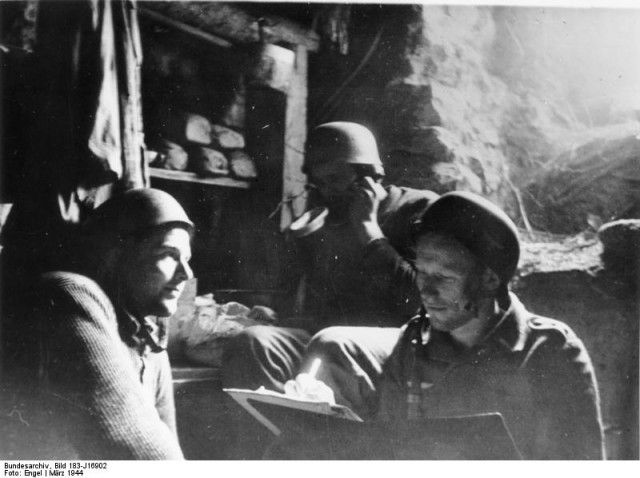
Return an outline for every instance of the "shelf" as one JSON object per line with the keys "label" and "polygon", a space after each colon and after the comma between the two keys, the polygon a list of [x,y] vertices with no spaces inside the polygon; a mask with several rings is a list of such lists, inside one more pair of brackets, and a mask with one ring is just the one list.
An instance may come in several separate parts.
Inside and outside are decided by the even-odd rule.
{"label": "shelf", "polygon": [[154,178],[166,180],[186,182],[214,186],[248,189],[251,188],[251,182],[244,180],[236,179],[228,177],[203,177],[195,173],[191,172],[168,170],[150,167],[149,169],[151,178]]}

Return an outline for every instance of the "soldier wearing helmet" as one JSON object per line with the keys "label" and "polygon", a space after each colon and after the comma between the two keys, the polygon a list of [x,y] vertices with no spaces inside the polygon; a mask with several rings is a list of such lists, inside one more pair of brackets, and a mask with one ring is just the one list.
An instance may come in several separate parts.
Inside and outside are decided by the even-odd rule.
{"label": "soldier wearing helmet", "polygon": [[416,220],[438,195],[432,192],[392,186],[381,186],[384,173],[375,138],[369,129],[359,124],[348,122],[332,122],[315,127],[309,134],[303,171],[308,175],[309,211],[291,225],[290,231],[299,249],[298,301],[291,316],[280,321],[283,327],[251,327],[233,339],[225,350],[223,371],[225,386],[254,389],[262,386],[282,392],[285,382],[307,368],[315,358],[322,358],[317,377],[334,389],[337,401],[359,410],[373,402],[381,366],[397,337],[398,329],[420,307],[411,260],[409,224]]}
{"label": "soldier wearing helmet", "polygon": [[328,208],[333,218],[344,218],[348,215],[353,196],[367,190],[381,200],[387,195],[381,186],[375,186],[384,176],[384,170],[378,152],[376,141],[372,133],[365,127],[355,123],[335,122],[319,126],[312,133],[307,144],[305,161],[302,170],[309,177],[308,188],[311,192],[310,202],[319,204]]}
{"label": "soldier wearing helmet", "polygon": [[[113,197],[94,211],[83,229],[87,249],[81,272],[59,271],[46,273],[36,288],[35,324],[18,342],[26,347],[35,340],[40,355],[37,361],[32,356],[14,357],[21,385],[34,387],[33,393],[52,417],[41,437],[46,442],[46,436],[55,430],[57,459],[180,459],[183,455],[177,438],[171,372],[162,330],[151,317],[168,317],[174,313],[186,281],[194,276],[188,264],[191,255],[190,242],[194,226],[179,203],[167,193],[152,189],[135,189]],[[52,453],[43,446],[39,447],[40,453]]]}
{"label": "soldier wearing helmet", "polygon": [[[593,366],[584,344],[565,323],[531,314],[507,287],[518,266],[520,246],[516,227],[503,211],[486,199],[468,192],[452,192],[443,195],[429,207],[415,229],[417,282],[422,304],[422,312],[403,327],[398,343],[386,363],[378,419],[395,424],[423,418],[493,413],[501,414],[523,459],[600,459],[604,458],[603,435],[598,389]],[[402,450],[400,459],[422,459],[428,451],[424,442],[415,447],[407,446]]]}
{"label": "soldier wearing helmet", "polygon": [[[271,459],[389,459],[412,460],[437,459],[512,459],[517,456],[529,460],[575,460],[602,459],[605,455],[598,389],[593,366],[584,344],[564,322],[531,314],[507,287],[518,266],[520,246],[516,227],[503,211],[486,199],[468,192],[449,192],[433,202],[412,229],[416,252],[416,281],[422,304],[419,314],[404,325],[390,355],[385,362],[383,376],[379,383],[379,404],[368,422],[357,426],[327,421],[325,427],[307,420],[316,433],[305,433],[305,428],[288,427],[270,449]],[[509,434],[497,432],[495,418],[508,428]]]}

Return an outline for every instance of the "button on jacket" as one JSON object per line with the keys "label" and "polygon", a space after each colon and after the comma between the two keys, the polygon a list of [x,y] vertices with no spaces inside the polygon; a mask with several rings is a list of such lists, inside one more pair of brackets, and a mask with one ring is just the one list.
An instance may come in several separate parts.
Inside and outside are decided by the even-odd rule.
{"label": "button on jacket", "polygon": [[382,386],[378,418],[384,421],[497,412],[502,414],[520,452],[525,459],[603,459],[603,438],[598,391],[593,366],[583,343],[567,325],[559,321],[530,314],[514,295],[510,294],[510,306],[489,334],[475,347],[464,350],[454,343],[448,333],[431,330],[426,316],[415,317],[404,327],[399,341],[386,366],[384,382]]}

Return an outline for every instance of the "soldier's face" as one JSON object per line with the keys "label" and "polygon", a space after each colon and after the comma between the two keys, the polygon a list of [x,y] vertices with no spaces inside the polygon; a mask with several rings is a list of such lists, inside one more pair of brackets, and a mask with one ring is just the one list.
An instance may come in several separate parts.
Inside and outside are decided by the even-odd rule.
{"label": "soldier's face", "polygon": [[359,177],[350,165],[340,162],[329,162],[313,166],[310,171],[310,183],[317,191],[326,206],[330,208],[339,206],[349,202],[354,192],[354,185]]}
{"label": "soldier's face", "polygon": [[120,266],[120,292],[123,296],[124,304],[130,312],[142,317],[152,315],[163,317],[172,315],[176,312],[179,298],[185,286],[186,281],[194,276],[188,262],[191,258],[190,235],[185,229],[177,227],[166,230],[160,230],[153,232],[147,237],[129,245],[123,256],[124,260]]}
{"label": "soldier's face", "polygon": [[417,285],[420,292],[421,300],[429,315],[431,324],[436,330],[451,331],[466,325],[475,317],[474,305],[479,296],[483,267],[467,249],[454,239],[444,235],[430,233],[420,238],[417,243],[416,254]]}

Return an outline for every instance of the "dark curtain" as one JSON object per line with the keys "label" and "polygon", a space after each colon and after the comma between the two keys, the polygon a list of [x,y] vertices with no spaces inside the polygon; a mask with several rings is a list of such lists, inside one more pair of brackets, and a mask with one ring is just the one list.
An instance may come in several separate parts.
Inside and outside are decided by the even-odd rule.
{"label": "dark curtain", "polygon": [[78,232],[79,225],[96,206],[118,191],[148,186],[149,182],[145,160],[140,83],[142,55],[135,2],[127,0],[81,0],[38,3],[34,46],[28,62],[29,68],[22,71],[4,71],[3,75],[15,75],[14,85],[24,84],[14,92],[3,93],[8,97],[18,98],[28,120],[21,126],[19,135],[13,139],[24,153],[18,174],[12,176],[16,183],[11,185],[13,206],[2,231],[0,265],[3,343],[9,340],[8,332],[16,323],[25,321],[21,307],[29,285],[42,270],[74,269],[77,252],[81,247]]}

